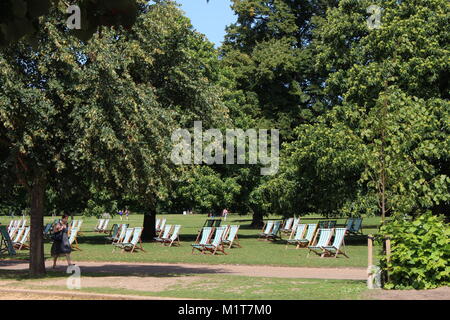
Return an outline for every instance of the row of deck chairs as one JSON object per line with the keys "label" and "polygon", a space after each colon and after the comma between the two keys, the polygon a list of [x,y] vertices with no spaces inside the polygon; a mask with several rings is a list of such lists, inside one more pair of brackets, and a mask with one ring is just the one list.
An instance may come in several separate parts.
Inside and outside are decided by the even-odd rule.
{"label": "row of deck chairs", "polygon": [[172,225],[168,224],[164,226],[164,228],[160,230],[160,232],[157,237],[154,237],[154,240],[161,243],[163,245],[169,246],[175,245],[180,246],[179,235],[181,227],[181,225]]}
{"label": "row of deck chairs", "polygon": [[15,250],[29,249],[29,245],[27,244],[29,241],[30,231],[30,227],[11,227],[10,231],[8,231],[13,246]]}
{"label": "row of deck chairs", "polygon": [[99,219],[95,228],[94,229],[95,232],[105,233],[109,232],[108,227],[108,226],[110,219]]}
{"label": "row of deck chairs", "polygon": [[268,220],[262,230],[262,232],[258,234],[258,240],[272,240],[281,239],[281,221],[277,220],[278,221]]}
{"label": "row of deck chairs", "polygon": [[20,219],[18,220],[11,220],[7,228],[9,233],[10,231],[10,230],[14,228],[16,229],[21,228],[25,228],[27,221],[24,219]]}
{"label": "row of deck chairs", "polygon": [[128,252],[132,253],[138,250],[145,251],[142,245],[141,237],[143,229],[142,227],[137,227],[133,228],[122,228],[120,234],[117,239],[112,240],[112,245],[114,246],[113,251],[117,248],[121,249],[122,253],[124,252]]}
{"label": "row of deck chairs", "polygon": [[[331,256],[337,257],[338,254],[342,254],[348,258],[347,256],[341,247],[345,246],[344,239],[348,228],[318,228],[318,223],[314,223],[310,224],[299,224],[296,230],[292,232],[291,237],[286,242],[286,250],[289,245],[296,245],[296,249],[303,247],[309,248],[308,255],[312,252],[318,254],[322,257]],[[330,242],[334,232],[334,239],[332,244]]]}
{"label": "row of deck chairs", "polygon": [[[228,244],[228,248],[235,246],[241,247],[237,234],[239,229],[239,225],[226,225],[228,226],[214,227],[203,227],[201,231],[200,231],[194,244],[191,244],[192,248],[192,254],[194,254],[195,250],[199,250],[201,254],[210,253],[214,256],[217,252],[221,252],[226,255],[225,248]],[[214,238],[211,237],[214,233]]]}

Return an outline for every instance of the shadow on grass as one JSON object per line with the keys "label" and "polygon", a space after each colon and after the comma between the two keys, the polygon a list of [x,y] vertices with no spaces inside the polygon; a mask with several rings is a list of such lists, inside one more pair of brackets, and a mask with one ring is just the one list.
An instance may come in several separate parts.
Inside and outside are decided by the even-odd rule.
{"label": "shadow on grass", "polygon": [[[178,277],[191,276],[201,274],[226,274],[230,272],[217,266],[199,267],[189,267],[174,265],[135,265],[111,263],[105,263],[93,266],[80,266],[82,276],[97,277],[131,276],[136,277]],[[22,269],[18,270],[6,269],[9,267],[14,268],[19,264],[23,264],[23,261],[0,261],[0,268],[0,280],[6,280],[10,279],[17,280],[24,280],[46,278],[66,277],[70,274],[66,273],[66,265],[59,265],[55,270],[51,269],[47,269],[47,275],[40,277],[30,277],[27,270]]]}

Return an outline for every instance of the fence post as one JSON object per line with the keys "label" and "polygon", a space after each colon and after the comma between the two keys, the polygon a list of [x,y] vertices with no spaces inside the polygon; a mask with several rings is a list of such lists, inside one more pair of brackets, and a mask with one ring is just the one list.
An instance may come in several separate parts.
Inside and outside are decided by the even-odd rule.
{"label": "fence post", "polygon": [[[391,248],[391,241],[390,237],[387,237],[386,240],[386,260],[388,266],[390,262]],[[388,283],[389,281],[389,274],[388,270],[389,268],[387,266],[386,275],[386,279]]]}
{"label": "fence post", "polygon": [[368,275],[367,285],[368,289],[374,289],[373,282],[374,284],[374,276],[375,276],[373,272],[373,237],[370,233],[368,236],[368,267],[367,271]]}

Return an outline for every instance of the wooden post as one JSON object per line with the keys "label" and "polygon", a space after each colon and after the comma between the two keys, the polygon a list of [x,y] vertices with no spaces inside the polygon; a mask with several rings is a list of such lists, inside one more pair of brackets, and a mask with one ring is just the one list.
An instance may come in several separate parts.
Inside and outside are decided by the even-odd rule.
{"label": "wooden post", "polygon": [[372,235],[368,235],[368,267],[371,267],[373,263],[373,237]]}
{"label": "wooden post", "polygon": [[[389,237],[387,237],[386,240],[386,259],[388,266],[390,262],[391,248],[391,242]],[[388,282],[389,280],[389,273],[387,270],[386,274],[386,278]]]}

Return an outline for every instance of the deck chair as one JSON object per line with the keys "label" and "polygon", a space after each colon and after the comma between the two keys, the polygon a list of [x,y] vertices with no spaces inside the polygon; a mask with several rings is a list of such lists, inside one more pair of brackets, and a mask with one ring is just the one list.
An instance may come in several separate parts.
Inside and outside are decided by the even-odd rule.
{"label": "deck chair", "polygon": [[100,232],[98,231],[102,230],[105,219],[100,219],[99,218],[98,223],[94,230],[95,231]]}
{"label": "deck chair", "polygon": [[142,246],[141,236],[143,229],[142,227],[135,227],[133,232],[133,236],[130,242],[126,243],[125,241],[118,246],[122,249],[122,253],[126,251],[131,253],[137,250],[141,250],[141,251],[145,252],[144,248]]}
{"label": "deck chair", "polygon": [[297,247],[305,247],[313,243],[317,228],[318,224],[314,224],[309,224],[307,225],[307,229],[305,237],[302,239],[298,240],[298,244]]}
{"label": "deck chair", "polygon": [[124,237],[125,237],[126,232],[127,228],[128,230],[129,224],[122,224],[120,225],[119,226],[119,232],[117,236],[111,239],[112,242],[114,242],[118,243],[123,242]]}
{"label": "deck chair", "polygon": [[99,231],[101,233],[106,233],[107,231],[107,229],[110,219],[106,219],[104,222],[103,226],[102,227]]}
{"label": "deck chair", "polygon": [[13,240],[13,244],[16,243],[20,242],[21,239],[25,231],[25,228],[20,227],[18,228]]}
{"label": "deck chair", "polygon": [[168,245],[169,247],[176,243],[176,245],[180,246],[179,236],[179,232],[181,228],[181,225],[175,225],[173,229],[173,231],[170,237],[168,238],[163,238],[163,243],[164,245]]}
{"label": "deck chair", "polygon": [[27,223],[26,219],[22,219],[21,222],[20,228],[21,226],[21,228],[25,228],[26,226],[26,221]]}
{"label": "deck chair", "polygon": [[[290,237],[287,241],[285,249],[287,249],[289,244],[294,244],[296,245],[296,249],[298,249],[300,245],[300,240],[304,239],[304,237],[303,237],[306,230],[306,224],[298,224],[294,235],[294,232],[292,232]],[[294,236],[294,237],[291,236],[295,235]]]}
{"label": "deck chair", "polygon": [[323,247],[329,246],[329,243],[331,239],[334,229],[326,228],[328,229],[320,229],[320,235],[317,244],[308,246],[309,251],[307,257],[309,257],[310,252],[313,252],[322,257],[324,257],[323,256],[325,252],[323,249]]}
{"label": "deck chair", "polygon": [[291,233],[292,231],[292,227],[294,220],[294,218],[287,218],[289,219],[285,220],[283,227],[280,229],[282,233]]}
{"label": "deck chair", "polygon": [[72,249],[78,250],[81,251],[81,250],[78,245],[77,238],[78,232],[78,228],[72,228],[69,239],[69,243]]}
{"label": "deck chair", "polygon": [[[193,244],[191,244],[192,248],[192,254],[194,254],[195,249],[200,251],[202,254],[204,250],[204,246],[209,243],[211,238],[214,227],[203,227],[201,231],[201,238],[200,240]],[[198,240],[198,236],[197,239]]]}
{"label": "deck chair", "polygon": [[347,229],[345,228],[336,228],[335,231],[335,236],[333,242],[334,243],[329,246],[323,246],[322,248],[324,251],[323,257],[332,257],[336,258],[338,254],[342,254],[346,257],[349,258],[345,252],[340,248],[342,247],[340,246],[345,247],[344,239]]}
{"label": "deck chair", "polygon": [[345,228],[348,230],[346,231],[350,230],[353,224],[354,218],[350,217],[351,218],[348,218],[345,224]]}
{"label": "deck chair", "polygon": [[348,233],[355,234],[363,234],[362,229],[362,222],[363,218],[354,218],[354,220],[352,226],[348,229]]}
{"label": "deck chair", "polygon": [[258,234],[259,240],[262,238],[265,238],[271,232],[274,225],[274,221],[271,220],[267,222],[263,228],[262,232]]}
{"label": "deck chair", "polygon": [[20,250],[25,249],[29,249],[29,246],[25,243],[29,241],[29,239],[30,227],[25,227],[24,230],[23,234],[19,241],[17,242],[13,242],[13,245],[15,249]]}
{"label": "deck chair", "polygon": [[160,225],[161,219],[157,218],[159,219],[156,219],[155,224],[155,232],[158,232]]}
{"label": "deck chair", "polygon": [[168,239],[170,237],[172,229],[172,225],[168,224],[166,224],[163,231],[162,230],[162,235],[159,237],[154,237],[153,239],[158,242],[164,243],[164,239]]}
{"label": "deck chair", "polygon": [[52,223],[48,223],[48,225],[47,223],[43,231],[44,238],[48,238],[52,230]]}
{"label": "deck chair", "polygon": [[16,254],[16,252],[14,248],[6,226],[4,226],[0,225],[0,253],[2,254],[7,253],[11,256]]}
{"label": "deck chair", "polygon": [[119,224],[113,224],[113,225],[108,236],[105,237],[105,240],[110,241],[118,237],[119,233]]}
{"label": "deck chair", "polygon": [[275,221],[271,232],[265,237],[267,241],[268,240],[275,240],[278,238],[282,239],[281,238],[280,229],[281,225],[281,221]]}
{"label": "deck chair", "polygon": [[161,236],[162,231],[163,231],[166,224],[166,220],[168,219],[164,218],[161,221],[160,225],[158,230],[155,231],[160,234],[158,235]]}
{"label": "deck chair", "polygon": [[230,228],[230,230],[226,238],[226,239],[223,240],[223,244],[226,245],[228,245],[228,248],[232,248],[233,245],[235,245],[241,248],[237,234],[240,226],[238,225],[231,225]]}
{"label": "deck chair", "polygon": [[[121,234],[119,237],[119,239],[115,242],[111,243],[114,245],[113,252],[114,252],[116,247],[121,247],[119,246],[123,243],[130,243],[131,238],[133,234],[134,229],[132,228],[125,228],[127,229],[122,229]],[[123,231],[124,233],[122,237],[122,235]]]}
{"label": "deck chair", "polygon": [[19,228],[17,226],[13,226],[8,233],[9,233],[10,240],[11,239],[13,239],[16,235],[17,231],[18,233]]}
{"label": "deck chair", "polygon": [[296,220],[295,218],[292,226],[292,231],[295,231],[297,227],[300,222],[300,218],[299,216]]}
{"label": "deck chair", "polygon": [[215,230],[215,234],[214,238],[212,242],[204,245],[204,251],[202,252],[209,252],[213,254],[211,255],[215,255],[217,251],[221,252],[226,255],[226,251],[225,253],[222,239],[223,241],[223,234],[226,230],[226,227],[217,227]]}

